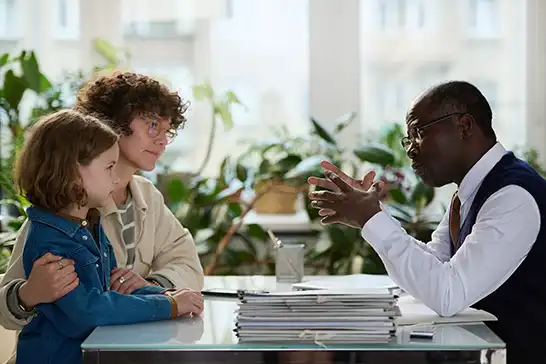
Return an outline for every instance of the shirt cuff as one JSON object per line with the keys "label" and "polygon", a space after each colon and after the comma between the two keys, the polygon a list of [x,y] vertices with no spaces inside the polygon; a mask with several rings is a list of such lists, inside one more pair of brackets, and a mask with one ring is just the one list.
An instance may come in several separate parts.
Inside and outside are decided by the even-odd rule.
{"label": "shirt cuff", "polygon": [[375,244],[379,244],[384,241],[389,240],[393,234],[401,232],[402,228],[400,223],[383,210],[374,215],[362,228],[361,233],[362,238],[375,247]]}
{"label": "shirt cuff", "polygon": [[156,275],[152,274],[145,279],[151,282],[159,284],[160,286],[168,289],[170,288],[174,288],[174,286],[170,280],[161,275],[157,274]]}
{"label": "shirt cuff", "polygon": [[20,305],[19,294],[19,290],[22,285],[25,281],[21,280],[23,281],[18,282],[11,287],[7,293],[7,305],[9,310],[13,315],[15,317],[20,320],[24,320],[28,319],[34,315],[35,310],[30,311],[26,311],[22,309]]}

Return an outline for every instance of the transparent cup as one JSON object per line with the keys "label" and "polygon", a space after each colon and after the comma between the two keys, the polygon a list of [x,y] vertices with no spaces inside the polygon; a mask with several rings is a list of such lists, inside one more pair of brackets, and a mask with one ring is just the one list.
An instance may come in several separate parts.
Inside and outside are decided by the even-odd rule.
{"label": "transparent cup", "polygon": [[298,283],[302,281],[304,273],[304,252],[305,244],[282,244],[276,248],[276,279],[278,283]]}

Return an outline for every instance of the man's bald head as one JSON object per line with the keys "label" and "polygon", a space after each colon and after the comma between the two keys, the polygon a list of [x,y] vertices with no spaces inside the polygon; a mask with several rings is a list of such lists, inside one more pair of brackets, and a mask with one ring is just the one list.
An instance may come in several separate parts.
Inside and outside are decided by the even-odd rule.
{"label": "man's bald head", "polygon": [[477,125],[486,137],[496,139],[494,131],[492,127],[492,110],[487,100],[477,87],[465,81],[450,81],[433,86],[428,89],[419,96],[412,104],[410,111],[417,107],[425,107],[434,117],[439,117],[453,113],[468,113],[473,117]]}

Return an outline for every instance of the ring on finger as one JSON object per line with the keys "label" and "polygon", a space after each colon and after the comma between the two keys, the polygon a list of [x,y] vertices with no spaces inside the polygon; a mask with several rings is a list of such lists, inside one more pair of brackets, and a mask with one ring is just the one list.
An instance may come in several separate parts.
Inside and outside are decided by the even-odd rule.
{"label": "ring on finger", "polygon": [[59,270],[63,269],[64,265],[63,267],[62,259],[58,260],[57,262],[59,266]]}
{"label": "ring on finger", "polygon": [[123,276],[118,279],[118,280],[120,284],[123,284],[126,280],[124,276]]}

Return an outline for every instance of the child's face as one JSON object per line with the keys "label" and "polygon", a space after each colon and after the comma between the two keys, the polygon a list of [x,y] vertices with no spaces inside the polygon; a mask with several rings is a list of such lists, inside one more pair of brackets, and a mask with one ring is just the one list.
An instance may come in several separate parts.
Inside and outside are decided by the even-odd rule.
{"label": "child's face", "polygon": [[151,116],[150,117],[138,116],[131,122],[130,127],[133,132],[131,135],[121,137],[119,142],[121,157],[121,162],[127,162],[138,170],[151,171],[155,168],[156,163],[163,153],[168,142],[167,132],[170,127],[171,123],[170,119]]}
{"label": "child's face", "polygon": [[119,156],[119,147],[117,143],[101,154],[96,158],[87,166],[79,166],[79,170],[82,180],[83,186],[88,196],[88,207],[92,208],[103,206],[109,199],[116,185],[119,181],[115,171],[115,166]]}

